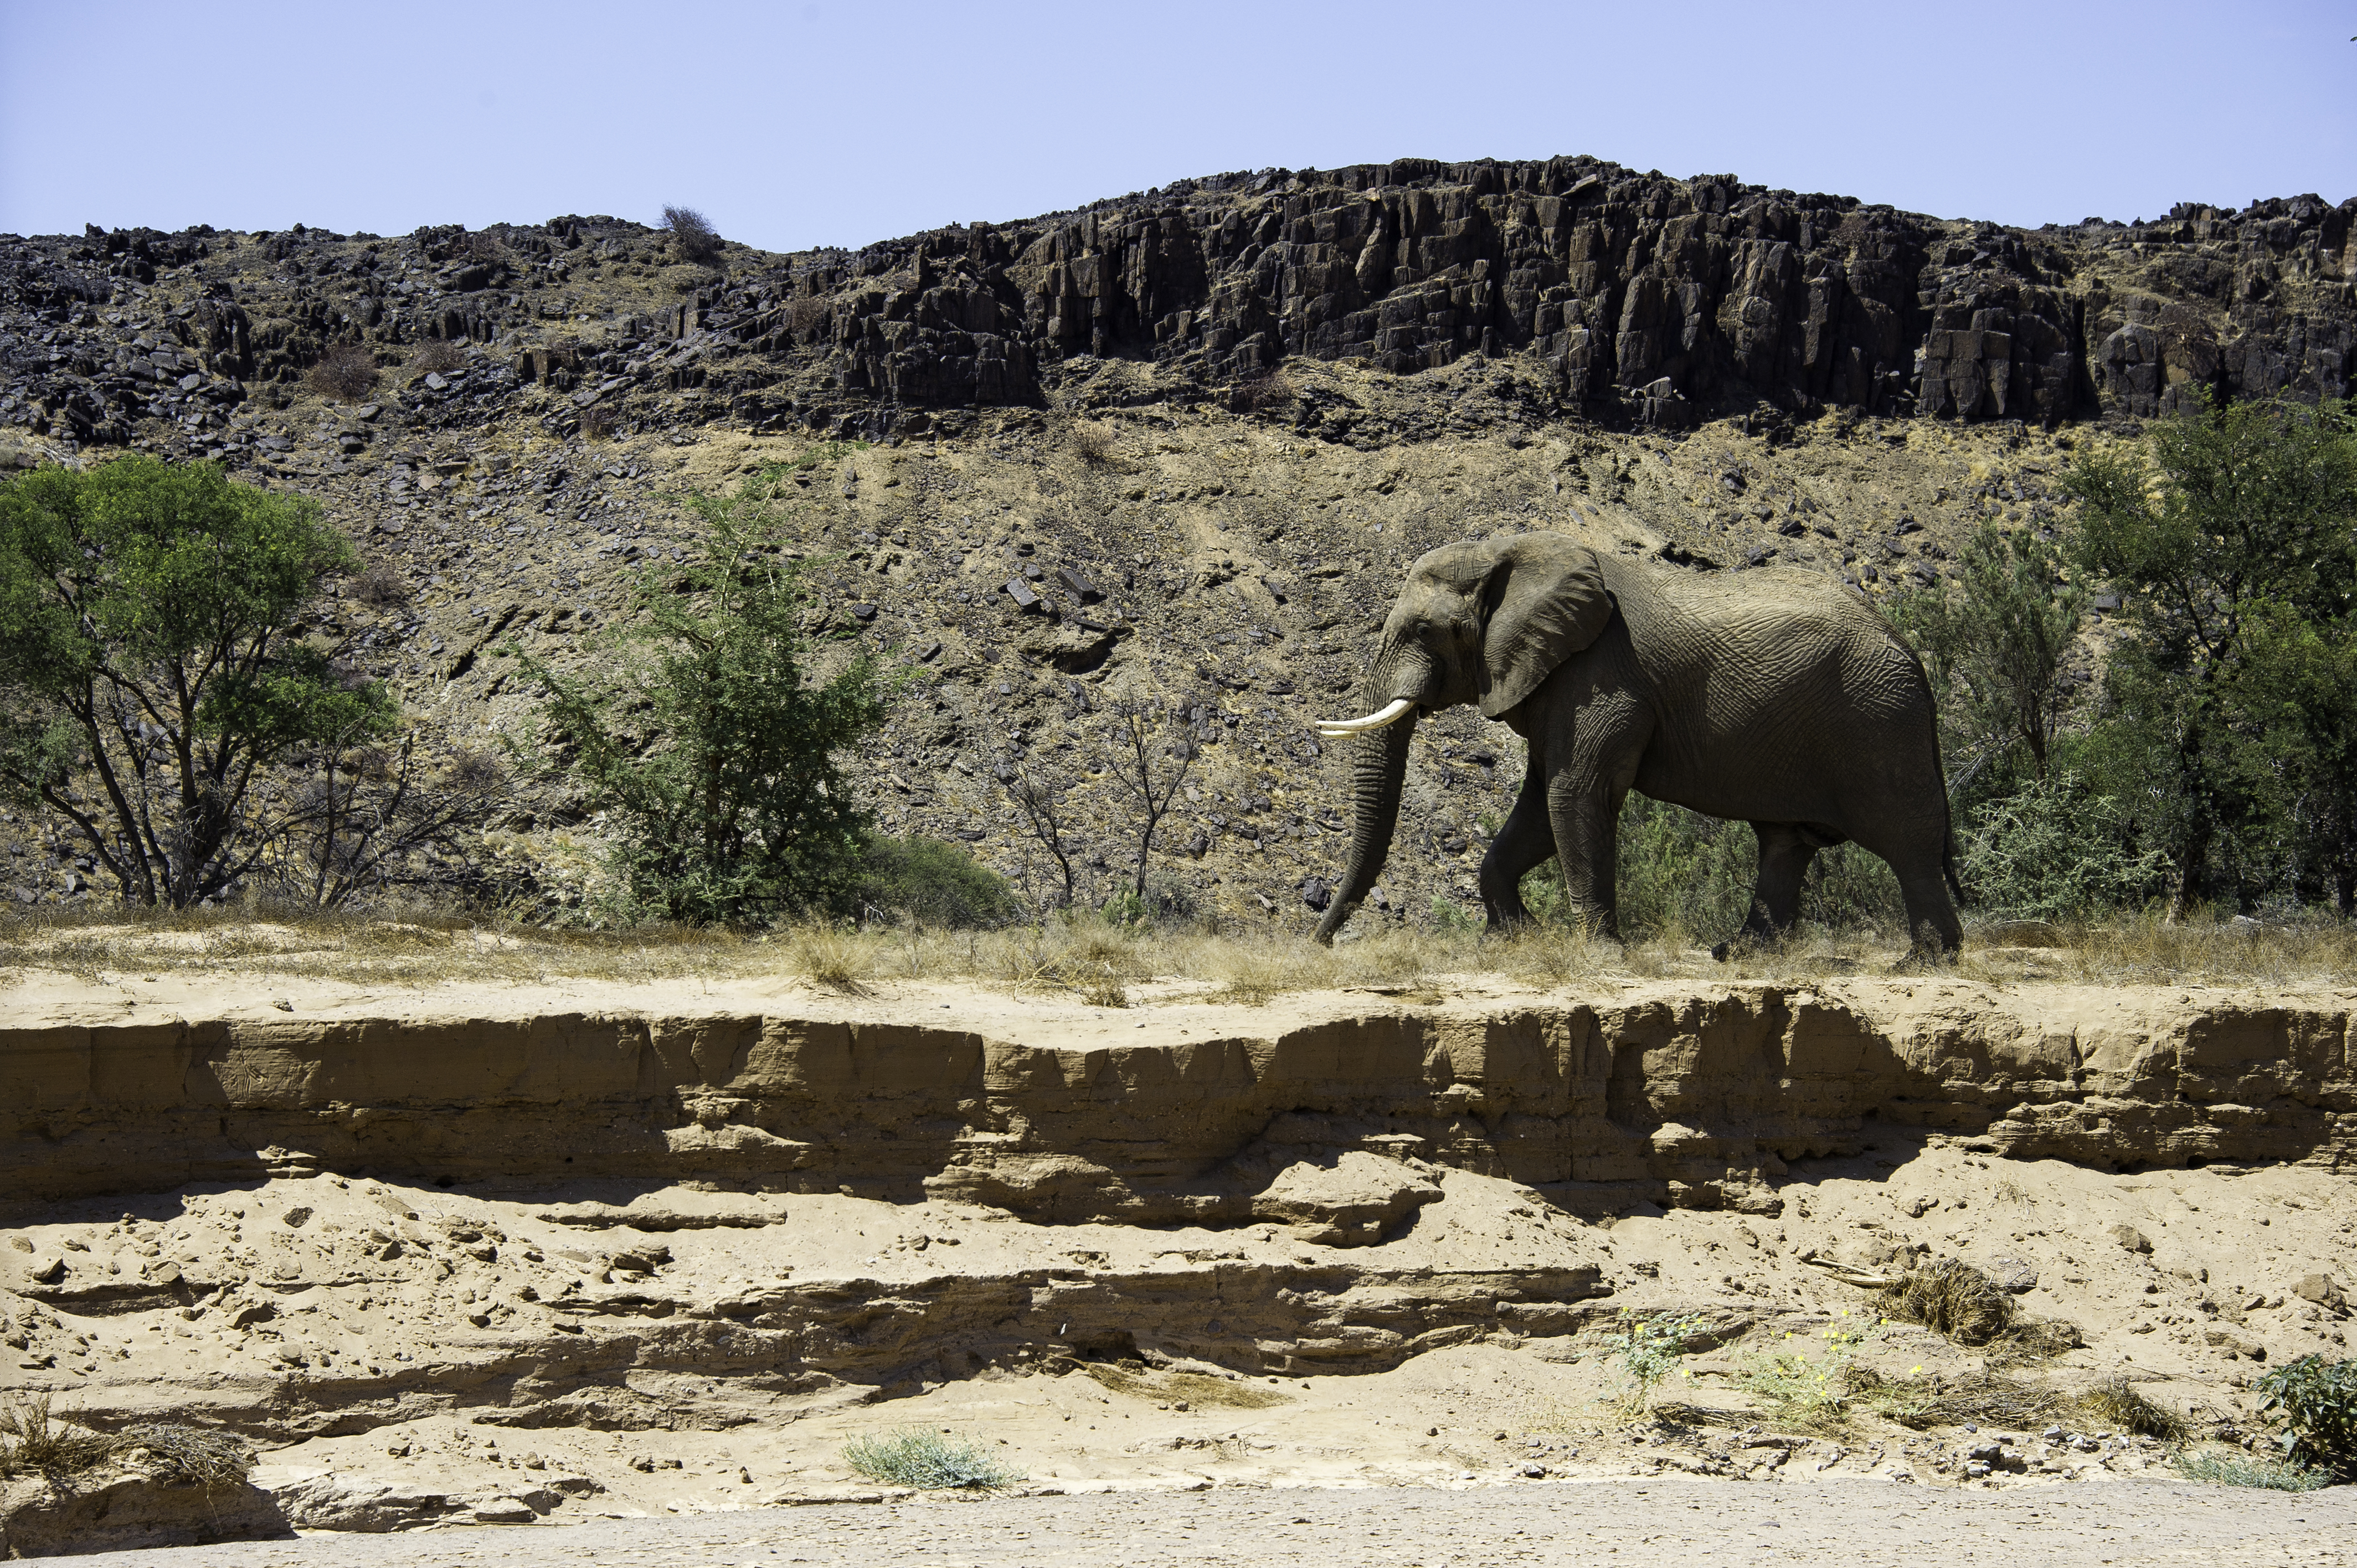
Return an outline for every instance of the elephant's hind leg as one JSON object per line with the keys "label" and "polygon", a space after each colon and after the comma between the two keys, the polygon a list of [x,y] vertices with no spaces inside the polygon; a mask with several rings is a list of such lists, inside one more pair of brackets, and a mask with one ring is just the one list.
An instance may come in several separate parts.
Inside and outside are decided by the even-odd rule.
{"label": "elephant's hind leg", "polygon": [[1755,890],[1740,938],[1753,941],[1771,941],[1788,932],[1797,918],[1800,896],[1808,866],[1823,841],[1791,823],[1752,822],[1759,845],[1759,869]]}
{"label": "elephant's hind leg", "polygon": [[1528,772],[1516,804],[1483,857],[1480,870],[1480,887],[1491,932],[1504,932],[1527,925],[1532,918],[1518,891],[1523,875],[1555,854],[1543,782],[1535,768]]}

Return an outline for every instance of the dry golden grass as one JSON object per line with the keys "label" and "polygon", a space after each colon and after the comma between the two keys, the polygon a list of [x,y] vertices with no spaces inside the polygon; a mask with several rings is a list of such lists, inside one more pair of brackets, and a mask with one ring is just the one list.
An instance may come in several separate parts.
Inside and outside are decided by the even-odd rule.
{"label": "dry golden grass", "polygon": [[[1606,987],[1647,980],[1800,984],[1891,972],[1905,956],[1894,940],[1815,930],[1717,960],[1683,931],[1618,943],[1578,931],[1545,928],[1490,940],[1476,931],[1383,927],[1330,948],[1245,922],[1149,928],[1112,925],[1085,913],[987,932],[935,930],[907,923],[853,928],[810,922],[763,935],[673,925],[595,931],[424,908],[354,914],[248,909],[156,913],[94,908],[0,912],[0,983],[42,970],[103,985],[170,972],[322,980],[399,987],[460,982],[510,985],[579,980],[632,983],[786,977],[851,995],[890,979],[973,980],[1011,994],[1064,994],[1110,1008],[1155,1000],[1222,1000],[1254,1006],[1310,990],[1360,989],[1426,1004],[1501,983],[1548,990]],[[2224,923],[2127,923],[2053,929],[2051,944],[2035,948],[1968,946],[1955,974],[1993,983],[2346,984],[2357,978],[2357,929],[2333,922],[2251,929]]]}
{"label": "dry golden grass", "polygon": [[1158,1402],[1183,1402],[1186,1406],[1196,1408],[1221,1407],[1259,1409],[1288,1402],[1288,1395],[1237,1380],[1178,1370],[1155,1370],[1135,1360],[1122,1360],[1116,1364],[1087,1363],[1081,1369],[1092,1379],[1110,1391]]}

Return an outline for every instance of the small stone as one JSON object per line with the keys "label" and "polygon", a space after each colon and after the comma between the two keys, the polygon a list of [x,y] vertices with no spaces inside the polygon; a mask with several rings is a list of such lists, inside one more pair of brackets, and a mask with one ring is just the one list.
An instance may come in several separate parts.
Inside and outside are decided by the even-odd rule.
{"label": "small stone", "polygon": [[2149,1240],[2136,1228],[2125,1224],[2115,1224],[2105,1230],[2105,1236],[2122,1248],[2135,1253],[2147,1254],[2153,1251]]}
{"label": "small stone", "polygon": [[2319,1273],[2304,1275],[2292,1286],[2292,1294],[2313,1304],[2328,1307],[2337,1307],[2342,1305],[2342,1294],[2336,1283],[2330,1276]]}
{"label": "small stone", "polygon": [[2024,1261],[2011,1258],[2000,1258],[1994,1261],[1988,1272],[1999,1287],[2010,1294],[2021,1294],[2036,1288],[2040,1277],[2035,1268]]}

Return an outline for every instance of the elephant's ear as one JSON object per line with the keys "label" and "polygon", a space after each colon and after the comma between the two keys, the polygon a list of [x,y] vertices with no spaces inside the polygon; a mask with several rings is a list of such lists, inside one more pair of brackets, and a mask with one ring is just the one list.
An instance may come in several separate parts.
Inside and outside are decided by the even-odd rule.
{"label": "elephant's ear", "polygon": [[1557,667],[1600,637],[1616,610],[1593,551],[1560,535],[1532,533],[1512,540],[1501,548],[1484,596],[1490,608],[1482,645],[1489,686],[1478,703],[1483,716],[1495,718],[1525,701]]}

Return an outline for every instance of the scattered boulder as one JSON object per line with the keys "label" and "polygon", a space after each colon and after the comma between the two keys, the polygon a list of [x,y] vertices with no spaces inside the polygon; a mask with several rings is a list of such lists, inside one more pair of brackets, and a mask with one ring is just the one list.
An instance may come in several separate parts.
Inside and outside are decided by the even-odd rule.
{"label": "scattered boulder", "polygon": [[1377,1241],[1391,1225],[1442,1196],[1440,1185],[1400,1162],[1361,1151],[1345,1151],[1329,1165],[1305,1160],[1286,1166],[1251,1203],[1254,1218],[1285,1221],[1304,1240],[1336,1246],[1359,1246]]}

